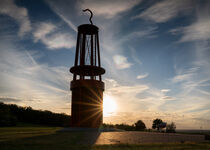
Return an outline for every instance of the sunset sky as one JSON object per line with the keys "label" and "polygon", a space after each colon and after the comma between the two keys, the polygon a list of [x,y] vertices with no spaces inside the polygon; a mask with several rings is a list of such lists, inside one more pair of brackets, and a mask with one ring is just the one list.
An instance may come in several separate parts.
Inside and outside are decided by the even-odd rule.
{"label": "sunset sky", "polygon": [[175,122],[178,129],[210,129],[210,1],[206,0],[86,0],[80,0],[76,1],[66,0],[0,0],[0,101],[7,103],[13,103],[23,106],[30,106],[35,109],[49,110],[55,112],[59,112],[70,114],[71,98],[71,93],[69,89],[69,84],[72,79],[72,75],[69,71],[69,67],[73,67],[77,34],[77,26],[89,23],[89,14],[81,10],[88,8],[93,11],[93,24],[99,27],[99,33],[102,65],[106,70],[106,74],[102,77],[105,84],[104,100],[106,105],[110,105],[110,110],[105,113],[104,118],[104,122],[109,123],[125,123],[132,124],[138,120],[143,120],[148,128],[151,128],[152,120],[156,118],[160,118],[168,123]]}

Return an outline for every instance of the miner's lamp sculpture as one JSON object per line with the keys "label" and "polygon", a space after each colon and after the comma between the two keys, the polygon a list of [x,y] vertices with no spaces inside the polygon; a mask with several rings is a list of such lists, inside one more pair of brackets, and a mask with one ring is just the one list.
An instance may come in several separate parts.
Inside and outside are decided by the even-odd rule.
{"label": "miner's lamp sculpture", "polygon": [[99,128],[103,121],[103,99],[104,83],[101,76],[105,73],[105,69],[101,68],[100,54],[99,39],[98,32],[99,28],[92,23],[92,12],[88,9],[82,11],[88,11],[91,13],[90,22],[91,24],[83,24],[78,27],[78,31],[76,47],[75,59],[74,66],[69,70],[73,75],[73,79],[71,82],[70,88],[72,92],[71,115],[71,127],[76,127]]}

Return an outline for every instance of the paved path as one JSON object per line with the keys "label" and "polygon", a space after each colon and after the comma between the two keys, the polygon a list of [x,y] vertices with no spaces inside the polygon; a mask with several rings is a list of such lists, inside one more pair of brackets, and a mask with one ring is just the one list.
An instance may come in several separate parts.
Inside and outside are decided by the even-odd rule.
{"label": "paved path", "polygon": [[90,133],[90,132],[85,133],[85,134],[84,138],[81,143],[86,144],[90,143],[93,144],[118,144],[122,143],[127,144],[134,144],[153,143],[172,143],[176,142],[180,143],[187,142],[205,142],[204,135],[196,135],[186,134],[168,133],[164,133],[144,132],[137,132],[134,131],[130,132],[94,132]]}
{"label": "paved path", "polygon": [[185,134],[173,133],[167,133],[151,132],[147,132],[129,131],[125,131],[121,132],[117,130],[109,130],[112,131],[116,131],[114,132],[103,132],[103,130],[99,131],[97,130],[99,129],[85,128],[63,128],[63,129],[59,131],[64,132],[68,131],[73,132],[82,132],[80,141],[78,141],[78,144],[118,144],[122,143],[127,144],[134,144],[153,143],[172,143],[176,142],[180,143],[187,142],[206,142],[205,137],[204,135]]}

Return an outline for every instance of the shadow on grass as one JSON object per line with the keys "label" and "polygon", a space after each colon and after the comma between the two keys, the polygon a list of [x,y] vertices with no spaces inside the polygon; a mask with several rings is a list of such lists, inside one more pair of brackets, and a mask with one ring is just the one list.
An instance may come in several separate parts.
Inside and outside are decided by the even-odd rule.
{"label": "shadow on grass", "polygon": [[18,149],[25,150],[34,150],[51,149],[55,150],[59,149],[69,149],[67,150],[76,149],[91,149],[92,145],[95,144],[95,143],[97,139],[100,134],[100,132],[93,131],[91,132],[60,132],[42,133],[46,135],[35,135],[38,133],[34,133],[28,132],[22,134],[16,135],[15,134],[16,138],[10,138],[6,140],[2,141],[0,141],[0,149],[3,150],[14,150]]}

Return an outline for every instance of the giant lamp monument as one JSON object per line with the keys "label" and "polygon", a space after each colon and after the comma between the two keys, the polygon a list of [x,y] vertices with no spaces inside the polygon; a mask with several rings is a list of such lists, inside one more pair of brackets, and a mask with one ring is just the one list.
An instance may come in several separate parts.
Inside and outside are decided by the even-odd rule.
{"label": "giant lamp monument", "polygon": [[75,59],[74,66],[69,70],[73,75],[73,79],[71,82],[70,88],[72,92],[71,117],[72,117],[71,124],[72,127],[80,127],[95,128],[99,128],[103,121],[103,101],[104,81],[103,83],[101,75],[105,73],[105,69],[101,68],[100,55],[99,39],[98,32],[99,28],[92,24],[92,12],[88,9],[84,10],[85,11],[89,11],[91,15],[90,20],[89,18],[91,24],[83,24],[78,27],[78,31],[76,47]]}

